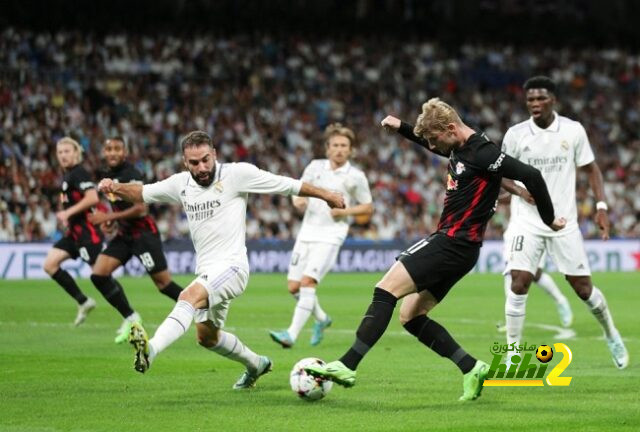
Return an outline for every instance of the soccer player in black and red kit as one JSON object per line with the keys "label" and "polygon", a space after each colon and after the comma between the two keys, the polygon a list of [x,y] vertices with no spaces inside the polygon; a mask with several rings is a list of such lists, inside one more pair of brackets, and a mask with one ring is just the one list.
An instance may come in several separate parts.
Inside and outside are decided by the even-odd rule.
{"label": "soccer player in black and red kit", "polygon": [[80,325],[86,318],[88,313],[95,308],[96,304],[94,300],[88,297],[82,292],[73,278],[68,272],[60,268],[61,263],[68,259],[75,259],[79,257],[92,266],[103,247],[103,236],[100,230],[89,221],[88,217],[99,202],[98,194],[90,174],[81,164],[82,160],[82,148],[78,142],[68,137],[64,137],[56,143],[56,156],[59,163],[64,172],[63,182],[61,186],[60,201],[64,209],[56,213],[57,219],[66,229],[64,237],[54,244],[48,253],[44,263],[44,269],[78,304],[78,310],[74,325]]}
{"label": "soccer player in black and red kit", "polygon": [[448,172],[444,205],[437,231],[428,238],[420,240],[400,254],[397,261],[376,285],[372,301],[356,333],[356,339],[352,346],[340,359],[321,366],[311,366],[304,369],[310,374],[330,379],[339,384],[348,387],[355,385],[356,369],[361,360],[386,330],[398,299],[403,298],[400,310],[400,320],[404,327],[422,343],[441,356],[449,358],[464,375],[462,401],[473,400],[479,397],[489,366],[468,354],[452,337],[443,326],[426,316],[447,294],[454,284],[473,268],[477,260],[487,222],[494,213],[503,176],[523,182],[534,199],[542,220],[554,230],[562,229],[566,221],[562,218],[555,218],[553,206],[543,178],[538,170],[506,155],[482,133],[466,126],[452,107],[437,98],[433,98],[423,104],[421,113],[417,119],[415,128],[390,115],[381,122],[384,128],[397,131],[403,136],[437,154],[449,158]]}
{"label": "soccer player in black and red kit", "polygon": [[[118,311],[124,319],[115,339],[116,344],[124,342],[128,339],[131,324],[135,322],[140,323],[141,319],[138,313],[133,310],[118,283],[111,275],[119,267],[125,264],[135,255],[140,261],[161,293],[176,301],[182,288],[172,281],[164,254],[160,237],[155,221],[148,213],[146,205],[139,203],[135,204],[121,199],[109,193],[107,197],[111,203],[112,213],[96,213],[90,216],[90,220],[97,225],[118,221],[118,230],[117,234],[98,257],[94,267],[91,279],[95,286]],[[124,139],[120,137],[114,137],[105,141],[102,152],[109,169],[104,175],[120,183],[143,183],[143,176],[132,164],[126,161],[127,149]]]}

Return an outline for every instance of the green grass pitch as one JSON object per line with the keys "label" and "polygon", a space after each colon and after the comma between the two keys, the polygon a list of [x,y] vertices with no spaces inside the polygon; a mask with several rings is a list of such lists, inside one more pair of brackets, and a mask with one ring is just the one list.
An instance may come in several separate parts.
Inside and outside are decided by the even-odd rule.
{"label": "green grass pitch", "polygon": [[[319,288],[321,304],[335,321],[319,347],[309,346],[310,322],[293,349],[284,350],[271,341],[266,331],[288,327],[294,303],[285,288],[285,275],[252,275],[247,292],[232,303],[226,326],[257,352],[272,357],[275,371],[261,378],[256,389],[235,392],[230,388],[244,368],[196,345],[193,325],[184,337],[164,351],[144,376],[133,371],[131,347],[113,344],[114,332],[121,318],[100,296],[88,280],[81,280],[81,287],[98,301],[98,307],[82,327],[72,328],[76,305],[51,280],[0,281],[0,431],[236,431],[493,430],[637,430],[640,420],[640,346],[638,336],[638,308],[640,304],[640,273],[595,274],[593,279],[607,297],[614,319],[630,351],[631,365],[621,372],[614,367],[596,321],[559,275],[553,275],[569,298],[574,309],[576,338],[567,340],[554,339],[555,331],[538,324],[560,325],[552,301],[535,286],[530,291],[524,340],[537,345],[564,341],[573,351],[573,360],[563,375],[573,377],[570,387],[504,388],[486,387],[478,400],[467,404],[456,401],[463,390],[460,372],[448,360],[440,358],[404,332],[397,319],[397,310],[385,335],[360,365],[356,387],[347,390],[337,385],[323,401],[311,403],[298,399],[289,389],[289,371],[300,358],[315,356],[328,361],[336,359],[351,345],[356,328],[371,299],[378,274],[330,274]],[[504,334],[496,332],[496,323],[505,319],[501,276],[472,274],[463,279],[431,316],[447,327],[460,344],[475,356],[489,361],[489,350],[495,341],[504,342]],[[156,292],[149,278],[122,278],[131,303],[142,315],[151,334],[168,313],[173,303]],[[185,285],[192,278],[182,275],[176,279]]]}

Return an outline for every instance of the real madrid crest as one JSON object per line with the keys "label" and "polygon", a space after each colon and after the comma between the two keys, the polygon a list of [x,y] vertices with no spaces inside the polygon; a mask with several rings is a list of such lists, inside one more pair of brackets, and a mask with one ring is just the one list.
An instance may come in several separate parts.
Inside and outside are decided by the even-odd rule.
{"label": "real madrid crest", "polygon": [[219,181],[214,184],[214,188],[217,192],[222,193],[223,191],[223,187],[220,181]]}
{"label": "real madrid crest", "polygon": [[562,150],[563,148],[565,151],[569,149],[569,145],[567,141],[565,140],[564,139],[561,143]]}

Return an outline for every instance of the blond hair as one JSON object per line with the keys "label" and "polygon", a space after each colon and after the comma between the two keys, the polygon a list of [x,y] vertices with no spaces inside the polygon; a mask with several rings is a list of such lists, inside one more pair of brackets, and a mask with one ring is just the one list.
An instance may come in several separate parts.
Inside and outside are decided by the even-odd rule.
{"label": "blond hair", "polygon": [[326,147],[329,145],[329,141],[331,137],[336,135],[343,136],[349,139],[351,148],[353,149],[356,143],[356,138],[355,134],[351,129],[344,126],[340,123],[332,123],[326,127],[323,135],[324,137]]}
{"label": "blond hair", "polygon": [[446,130],[448,124],[453,123],[461,124],[462,121],[455,109],[438,98],[431,98],[422,105],[422,112],[417,118],[414,130],[415,135],[426,139],[430,132],[442,132]]}
{"label": "blond hair", "polygon": [[82,147],[77,141],[70,137],[66,136],[57,141],[56,146],[57,146],[65,144],[69,144],[73,146],[75,151],[77,155],[76,163],[81,163],[83,160],[83,151],[84,151]]}

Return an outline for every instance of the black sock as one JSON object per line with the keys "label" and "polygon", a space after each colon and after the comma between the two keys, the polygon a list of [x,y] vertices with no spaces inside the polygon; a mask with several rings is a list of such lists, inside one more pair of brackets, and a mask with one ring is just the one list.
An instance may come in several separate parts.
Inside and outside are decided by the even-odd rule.
{"label": "black sock", "polygon": [[160,289],[160,292],[165,295],[177,302],[179,296],[182,291],[182,288],[173,281],[169,281],[171,282],[164,287],[165,288]]}
{"label": "black sock", "polygon": [[418,340],[441,356],[448,358],[457,365],[463,374],[472,370],[477,360],[464,351],[443,326],[432,320],[425,315],[420,315],[403,325],[407,331],[418,338]]}
{"label": "black sock", "polygon": [[68,272],[60,268],[51,276],[71,297],[73,297],[76,301],[80,305],[87,301],[87,298],[82,292],[75,281]]}
{"label": "black sock", "polygon": [[390,293],[380,288],[376,287],[374,291],[373,300],[359,326],[356,333],[356,339],[351,348],[339,360],[351,370],[355,370],[362,359],[368,351],[379,339],[385,331],[391,318],[398,299]]}
{"label": "black sock", "polygon": [[107,301],[125,318],[134,313],[133,309],[131,308],[121,285],[114,279],[110,276],[101,276],[92,274],[91,279],[93,283]]}

